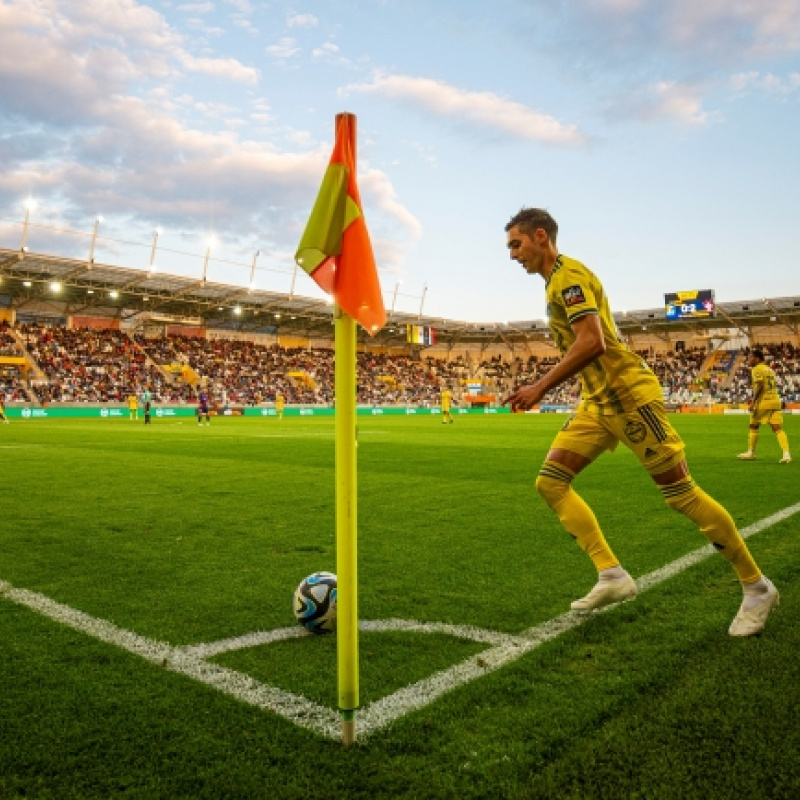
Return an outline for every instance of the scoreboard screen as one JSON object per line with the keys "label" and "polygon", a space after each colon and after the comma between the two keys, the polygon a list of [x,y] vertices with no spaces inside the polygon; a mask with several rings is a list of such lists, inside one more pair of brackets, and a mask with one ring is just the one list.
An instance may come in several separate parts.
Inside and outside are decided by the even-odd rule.
{"label": "scoreboard screen", "polygon": [[713,318],[715,314],[714,290],[698,290],[692,291],[671,293],[665,294],[665,319],[670,321]]}

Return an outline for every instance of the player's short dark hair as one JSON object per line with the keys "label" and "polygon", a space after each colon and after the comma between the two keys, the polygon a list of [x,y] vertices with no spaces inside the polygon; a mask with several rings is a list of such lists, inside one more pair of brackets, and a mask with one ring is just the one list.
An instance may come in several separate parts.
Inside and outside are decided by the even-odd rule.
{"label": "player's short dark hair", "polygon": [[505,227],[506,232],[510,231],[513,227],[518,227],[520,231],[528,235],[533,234],[535,230],[541,228],[546,232],[551,242],[555,245],[558,232],[558,225],[549,212],[543,209],[524,207],[511,218]]}
{"label": "player's short dark hair", "polygon": [[751,350],[751,355],[757,359],[762,362],[765,360],[764,352],[760,348],[756,348]]}

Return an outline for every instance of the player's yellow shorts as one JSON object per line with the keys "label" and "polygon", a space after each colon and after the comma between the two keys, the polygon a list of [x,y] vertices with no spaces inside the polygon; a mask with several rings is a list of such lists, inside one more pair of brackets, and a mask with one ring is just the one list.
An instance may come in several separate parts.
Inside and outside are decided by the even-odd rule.
{"label": "player's yellow shorts", "polygon": [[775,426],[781,426],[783,421],[782,411],[779,409],[766,409],[762,410],[757,410],[750,414],[750,425],[756,427],[762,424],[769,424]]}
{"label": "player's yellow shorts", "polygon": [[551,449],[563,449],[575,452],[593,461],[606,450],[613,451],[620,442],[624,443],[637,457],[650,474],[656,475],[665,472],[680,463],[684,458],[684,442],[668,420],[663,401],[654,401],[632,411],[613,415],[603,415],[582,403],[560,431],[551,445]]}

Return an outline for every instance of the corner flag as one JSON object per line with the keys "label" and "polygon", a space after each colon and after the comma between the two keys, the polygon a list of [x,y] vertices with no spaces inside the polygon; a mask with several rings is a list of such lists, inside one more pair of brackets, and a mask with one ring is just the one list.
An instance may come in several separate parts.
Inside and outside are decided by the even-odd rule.
{"label": "corner flag", "polygon": [[296,261],[323,289],[334,296],[336,436],[335,459],[336,479],[337,660],[338,696],[342,722],[342,740],[345,745],[353,744],[356,736],[356,711],[359,706],[358,613],[357,600],[357,534],[356,381],[357,321],[373,336],[387,321],[372,249],[363,216],[356,181],[356,117],[350,113],[336,116],[336,143],[316,201],[295,257]]}
{"label": "corner flag", "polygon": [[386,315],[374,257],[362,210],[356,179],[356,117],[345,113],[336,116],[336,141],[320,190],[295,256],[296,263],[306,271],[324,291],[333,296],[337,306],[361,324],[371,336],[386,324]]}

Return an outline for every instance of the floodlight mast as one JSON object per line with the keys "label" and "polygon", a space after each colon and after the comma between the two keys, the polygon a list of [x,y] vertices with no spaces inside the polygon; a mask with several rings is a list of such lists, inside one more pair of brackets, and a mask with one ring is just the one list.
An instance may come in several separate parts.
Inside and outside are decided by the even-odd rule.
{"label": "floodlight mast", "polygon": [[22,227],[22,233],[20,245],[20,254],[26,253],[30,213],[35,206],[34,201],[29,200],[24,203],[25,211],[25,215]]}
{"label": "floodlight mast", "polygon": [[87,269],[91,269],[94,262],[94,255],[95,247],[98,236],[99,226],[103,219],[102,216],[98,216],[95,220],[93,228],[92,238],[91,239],[87,265]]}
{"label": "floodlight mast", "polygon": [[155,271],[155,261],[157,246],[158,238],[160,233],[160,229],[156,227],[154,233],[149,263],[149,270],[151,273]]}

